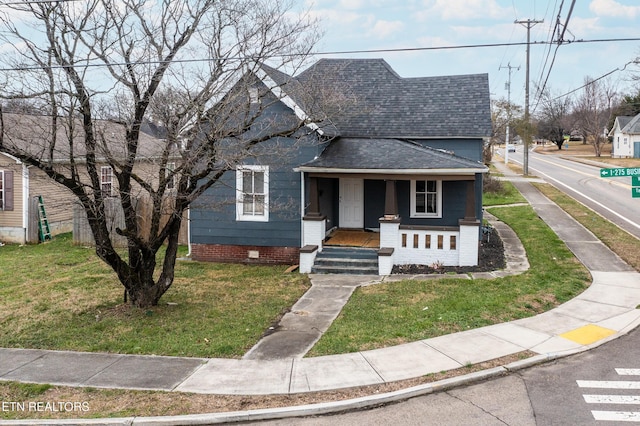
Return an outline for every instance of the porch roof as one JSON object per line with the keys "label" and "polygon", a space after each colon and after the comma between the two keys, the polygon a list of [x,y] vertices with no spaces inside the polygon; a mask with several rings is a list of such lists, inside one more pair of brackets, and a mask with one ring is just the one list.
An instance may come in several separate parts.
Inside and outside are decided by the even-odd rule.
{"label": "porch roof", "polygon": [[470,175],[487,172],[488,168],[480,162],[473,161],[444,151],[423,146],[418,143],[404,140],[392,139],[338,138],[330,143],[328,147],[315,159],[300,166],[295,170],[306,172],[375,173],[384,174],[388,173],[401,174],[443,174]]}

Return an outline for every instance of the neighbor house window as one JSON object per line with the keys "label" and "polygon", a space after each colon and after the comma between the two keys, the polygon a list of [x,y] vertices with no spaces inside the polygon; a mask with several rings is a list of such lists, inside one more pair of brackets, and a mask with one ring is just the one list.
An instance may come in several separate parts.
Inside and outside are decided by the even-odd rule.
{"label": "neighbor house window", "polygon": [[109,196],[113,196],[113,169],[109,166],[102,166],[101,169],[100,181],[101,189],[104,195]]}
{"label": "neighbor house window", "polygon": [[[174,172],[176,166],[175,162],[168,162],[166,166],[166,176],[168,176]],[[170,190],[175,188],[175,184],[176,176],[174,175],[168,179],[167,183],[166,188]]]}
{"label": "neighbor house window", "polygon": [[236,203],[236,216],[237,220],[250,221],[268,221],[268,209],[269,201],[268,197],[269,177],[268,166],[240,166],[236,172],[236,190],[237,194]]}
{"label": "neighbor house window", "polygon": [[442,217],[442,209],[441,205],[442,196],[441,192],[442,182],[437,180],[411,180],[411,217],[432,217],[437,218]]}
{"label": "neighbor house window", "polygon": [[13,171],[0,171],[0,211],[9,211],[13,210]]}

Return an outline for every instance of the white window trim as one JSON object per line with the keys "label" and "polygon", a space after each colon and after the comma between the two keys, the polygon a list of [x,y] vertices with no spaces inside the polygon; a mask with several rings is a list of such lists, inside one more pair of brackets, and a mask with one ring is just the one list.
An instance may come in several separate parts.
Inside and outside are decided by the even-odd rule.
{"label": "white window trim", "polygon": [[[165,176],[167,176],[172,173],[175,172],[176,167],[176,163],[174,162],[169,162],[166,164],[165,171]],[[167,180],[166,189],[170,191],[175,189],[176,185],[176,176],[175,174],[168,181]]]}
{"label": "white window trim", "polygon": [[[236,170],[236,220],[240,221],[269,222],[269,166],[253,165],[244,165],[242,166],[238,166]],[[243,173],[244,171],[264,172],[264,215],[245,215],[243,210],[244,206],[243,199]]]}
{"label": "white window trim", "polygon": [[415,218],[442,218],[442,180],[428,179],[422,179],[428,181],[433,181],[435,180],[436,184],[437,199],[436,204],[436,213],[428,213],[416,212],[416,180],[411,180],[410,203],[411,210],[410,213],[410,217]]}
{"label": "white window trim", "polygon": [[[104,185],[108,183],[110,186],[110,190],[108,194],[105,195],[109,196],[113,196],[114,191],[113,188],[114,187],[113,183],[114,177],[113,168],[110,166],[101,166],[100,173],[100,189],[102,190]],[[103,181],[103,177],[104,177],[103,171],[107,169],[111,170],[110,171],[110,181],[108,182]]]}

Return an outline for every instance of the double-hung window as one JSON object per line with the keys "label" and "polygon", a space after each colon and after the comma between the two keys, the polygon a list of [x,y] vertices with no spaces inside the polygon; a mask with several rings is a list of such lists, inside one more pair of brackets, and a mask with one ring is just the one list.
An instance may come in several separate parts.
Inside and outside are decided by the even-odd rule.
{"label": "double-hung window", "polygon": [[166,175],[168,178],[166,185],[166,188],[170,190],[175,188],[176,179],[176,175],[171,175],[175,172],[176,164],[175,162],[168,162],[166,166]]}
{"label": "double-hung window", "polygon": [[438,218],[442,217],[442,182],[438,180],[411,180],[411,217],[423,217]]}
{"label": "double-hung window", "polygon": [[0,211],[13,211],[13,171],[4,171],[0,170]]}
{"label": "double-hung window", "polygon": [[245,165],[239,167],[236,171],[236,219],[240,221],[268,221],[269,211],[269,173],[268,166]]}
{"label": "double-hung window", "polygon": [[102,166],[101,168],[100,183],[102,192],[106,196],[113,196],[113,169],[109,166]]}

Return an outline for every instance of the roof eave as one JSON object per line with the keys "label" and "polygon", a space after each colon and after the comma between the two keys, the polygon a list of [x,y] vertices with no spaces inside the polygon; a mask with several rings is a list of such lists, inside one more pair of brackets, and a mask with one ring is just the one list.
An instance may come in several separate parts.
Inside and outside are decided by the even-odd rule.
{"label": "roof eave", "polygon": [[304,166],[300,166],[293,169],[297,172],[343,174],[378,174],[413,175],[419,174],[424,175],[474,175],[478,173],[485,173],[489,171],[488,167],[484,166],[475,168],[456,168],[434,169],[353,169],[318,167]]}

